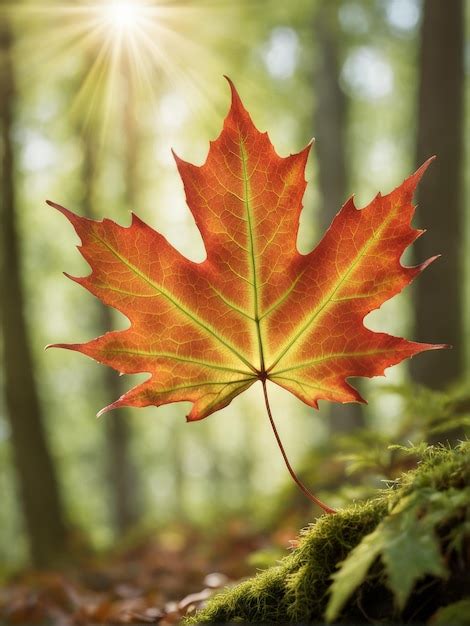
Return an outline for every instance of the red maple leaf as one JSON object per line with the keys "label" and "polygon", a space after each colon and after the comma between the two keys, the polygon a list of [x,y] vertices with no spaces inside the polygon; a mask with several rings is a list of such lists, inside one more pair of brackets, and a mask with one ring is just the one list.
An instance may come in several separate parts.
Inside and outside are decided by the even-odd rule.
{"label": "red maple leaf", "polygon": [[74,279],[103,301],[128,317],[131,326],[82,344],[55,344],[82,353],[125,374],[150,373],[148,380],[130,390],[101,412],[123,406],[140,407],[187,400],[194,404],[187,420],[199,420],[222,408],[258,380],[262,382],[268,411],[273,425],[266,388],[267,379],[285,388],[309,405],[317,408],[319,399],[345,403],[363,401],[358,392],[347,382],[347,378],[383,375],[386,368],[420,352],[444,346],[417,343],[365,328],[363,318],[398,293],[436,257],[414,267],[405,267],[399,261],[404,251],[422,232],[411,227],[413,192],[429,161],[388,195],[378,195],[365,209],[357,210],[352,199],[346,202],[314,251],[300,255],[296,243],[305,185],[304,171],[310,147],[283,159],[277,155],[266,133],[260,133],[254,126],[231,82],[232,104],[219,138],[211,143],[207,161],[198,167],[175,157],[184,185],[187,201],[203,239],[208,257],[200,264],[186,259],[162,236],[133,214],[131,226],[125,228],[107,219],[99,222],[80,217],[60,206],[49,202],[67,216],[82,241],[80,252],[93,269],[91,275]]}

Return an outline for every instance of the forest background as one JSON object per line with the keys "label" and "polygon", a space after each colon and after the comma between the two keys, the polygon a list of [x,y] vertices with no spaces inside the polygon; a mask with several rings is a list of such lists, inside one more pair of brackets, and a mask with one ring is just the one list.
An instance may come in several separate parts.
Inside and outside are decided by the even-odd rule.
{"label": "forest background", "polygon": [[[188,161],[202,163],[228,109],[230,92],[221,75],[231,76],[258,128],[267,131],[281,156],[298,151],[314,136],[316,141],[309,163],[299,242],[300,251],[312,249],[344,201],[354,192],[358,207],[366,204],[378,191],[389,192],[430,155],[438,155],[419,188],[416,224],[429,230],[404,259],[416,263],[435,254],[443,255],[413,286],[366,319],[369,327],[422,341],[451,343],[453,350],[426,353],[387,372],[387,377],[360,382],[369,405],[323,406],[317,413],[279,389],[273,389],[272,403],[291,462],[320,485],[330,504],[339,505],[380,485],[393,475],[387,443],[445,439],[429,426],[442,408],[469,396],[470,336],[470,264],[466,255],[470,241],[468,153],[469,136],[470,9],[464,0],[299,0],[295,2],[202,0],[141,3],[148,12],[137,28],[111,15],[109,3],[20,1],[0,3],[1,247],[0,300],[0,575],[6,575],[31,563],[44,568],[83,552],[103,551],[150,532],[173,541],[193,530],[210,534],[216,528],[271,529],[291,514],[284,502],[311,520],[312,511],[288,494],[287,477],[256,386],[209,419],[187,426],[184,405],[116,411],[96,421],[95,413],[136,383],[76,354],[58,350],[43,352],[46,343],[83,341],[128,323],[60,274],[85,275],[88,268],[75,249],[78,240],[64,219],[43,202],[48,197],[82,214],[128,224],[132,209],[193,261],[204,259],[203,245],[186,205],[170,149]],[[352,479],[348,474],[366,468],[374,470],[365,477]]]}

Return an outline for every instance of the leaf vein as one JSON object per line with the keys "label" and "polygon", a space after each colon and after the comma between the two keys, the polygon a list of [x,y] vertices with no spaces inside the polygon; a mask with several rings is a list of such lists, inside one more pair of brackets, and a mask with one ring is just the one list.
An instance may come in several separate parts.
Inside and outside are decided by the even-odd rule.
{"label": "leaf vein", "polygon": [[246,365],[253,371],[255,371],[255,369],[244,356],[240,354],[237,350],[197,317],[188,311],[175,299],[165,290],[155,283],[128,260],[124,257],[107,242],[95,233],[96,237],[104,246],[133,272],[163,296],[179,310],[221,343],[242,361]]}

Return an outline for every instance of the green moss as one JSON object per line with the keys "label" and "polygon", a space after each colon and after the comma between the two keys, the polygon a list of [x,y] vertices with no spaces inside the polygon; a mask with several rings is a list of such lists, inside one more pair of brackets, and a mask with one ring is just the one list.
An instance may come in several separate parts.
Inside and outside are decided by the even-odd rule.
{"label": "green moss", "polygon": [[[350,506],[333,515],[324,515],[301,533],[299,546],[276,566],[261,572],[255,577],[222,592],[209,601],[206,607],[196,615],[186,620],[186,624],[243,622],[248,623],[310,623],[323,621],[333,574],[338,564],[345,559],[352,550],[384,520],[395,513],[411,494],[422,492],[426,499],[432,491],[453,493],[457,490],[462,490],[470,484],[470,446],[462,444],[458,449],[431,448],[427,450],[418,468],[403,475],[399,483],[380,493],[376,499]],[[427,578],[415,587],[406,605],[399,608],[387,584],[384,568],[378,558],[367,571],[367,577],[343,609],[340,621],[370,624],[371,620],[403,620],[423,623],[440,607],[462,599],[469,593],[465,574],[467,563],[463,562],[465,550],[448,552],[446,559],[449,569],[447,580]],[[443,553],[458,523],[468,534],[468,524],[462,511],[462,499],[460,497],[458,515],[446,520],[446,532],[439,532]],[[470,538],[460,532],[460,544]]]}

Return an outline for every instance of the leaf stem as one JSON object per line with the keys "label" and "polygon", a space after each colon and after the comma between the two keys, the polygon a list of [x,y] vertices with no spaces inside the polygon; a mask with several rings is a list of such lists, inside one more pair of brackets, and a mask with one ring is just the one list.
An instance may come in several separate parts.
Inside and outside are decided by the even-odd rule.
{"label": "leaf stem", "polygon": [[267,392],[266,380],[262,380],[263,390],[266,408],[271,425],[273,431],[277,442],[290,475],[308,499],[320,507],[325,513],[330,514],[336,513],[335,509],[331,508],[310,492],[308,488],[302,483],[291,466],[279,435],[272,415]]}

